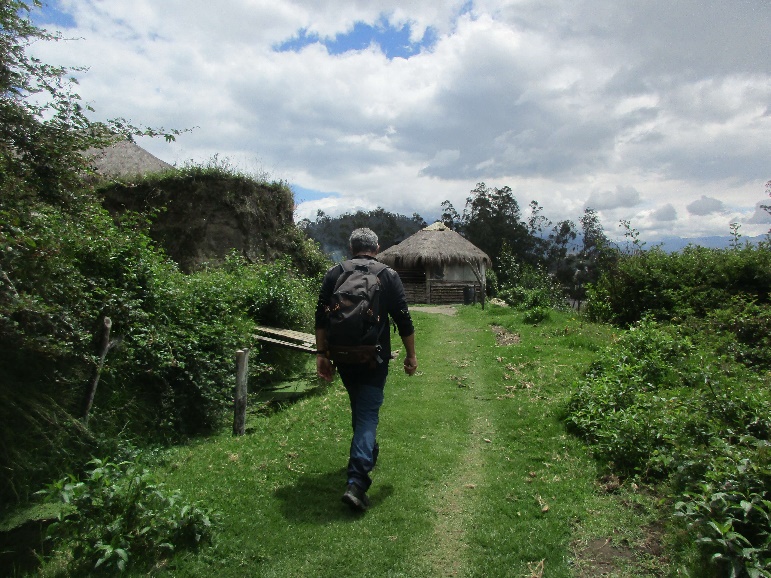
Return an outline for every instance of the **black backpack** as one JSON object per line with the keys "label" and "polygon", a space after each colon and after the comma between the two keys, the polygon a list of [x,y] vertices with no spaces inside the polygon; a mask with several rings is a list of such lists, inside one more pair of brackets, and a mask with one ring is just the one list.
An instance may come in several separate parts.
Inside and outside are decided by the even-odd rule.
{"label": "black backpack", "polygon": [[337,280],[334,291],[325,309],[328,319],[327,338],[329,358],[337,363],[373,365],[383,361],[380,357],[380,336],[382,329],[388,325],[381,322],[383,313],[380,307],[380,295],[381,287],[378,275],[388,267],[378,261],[355,259],[340,264],[343,271]]}

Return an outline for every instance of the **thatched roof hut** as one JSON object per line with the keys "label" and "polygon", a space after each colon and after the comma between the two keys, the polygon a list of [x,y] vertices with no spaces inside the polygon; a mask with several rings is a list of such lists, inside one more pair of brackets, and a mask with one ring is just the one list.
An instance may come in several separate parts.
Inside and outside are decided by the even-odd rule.
{"label": "thatched roof hut", "polygon": [[400,243],[385,250],[378,255],[378,259],[395,269],[401,276],[407,292],[408,300],[412,303],[453,303],[468,302],[469,294],[480,297],[484,295],[486,269],[492,265],[489,256],[460,235],[439,221],[419,231]]}
{"label": "thatched roof hut", "polygon": [[124,140],[102,149],[90,149],[86,153],[90,158],[91,163],[99,175],[106,177],[134,177],[148,174],[165,172],[173,169],[172,165],[168,164],[132,142]]}

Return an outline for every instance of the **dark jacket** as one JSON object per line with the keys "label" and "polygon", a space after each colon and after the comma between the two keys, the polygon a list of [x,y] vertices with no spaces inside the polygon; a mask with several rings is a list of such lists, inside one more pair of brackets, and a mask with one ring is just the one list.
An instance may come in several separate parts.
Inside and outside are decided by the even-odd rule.
{"label": "dark jacket", "polygon": [[[390,332],[388,326],[390,317],[395,323],[400,336],[405,337],[414,333],[414,326],[410,315],[402,282],[397,272],[387,266],[378,276],[381,285],[380,298],[380,309],[388,314],[381,317],[380,326],[382,355],[385,360],[390,359],[391,353]],[[343,271],[340,264],[334,266],[328,271],[323,279],[315,314],[315,328],[320,329],[327,329],[327,319],[325,308],[334,292],[336,283]],[[366,262],[378,261],[373,256],[355,256],[352,260],[362,260]]]}

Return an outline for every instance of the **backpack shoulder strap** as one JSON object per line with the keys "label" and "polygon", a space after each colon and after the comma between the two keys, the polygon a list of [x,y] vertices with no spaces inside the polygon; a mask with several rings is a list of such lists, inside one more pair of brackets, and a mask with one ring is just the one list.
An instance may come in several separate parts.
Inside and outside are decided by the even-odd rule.
{"label": "backpack shoulder strap", "polygon": [[380,273],[386,269],[388,269],[388,265],[377,261],[374,261],[368,265],[369,271],[375,275],[375,276],[379,276]]}
{"label": "backpack shoulder strap", "polygon": [[366,267],[367,271],[368,272],[377,276],[384,270],[388,268],[388,265],[375,260],[368,260],[363,263],[356,261],[362,261],[350,259],[340,263],[343,273],[353,271],[362,266]]}
{"label": "backpack shoulder strap", "polygon": [[341,270],[340,273],[336,279],[334,289],[336,292],[337,290],[343,282],[347,276],[346,273],[352,273],[355,269],[355,264],[350,260],[346,260],[339,263],[338,264]]}
{"label": "backpack shoulder strap", "polygon": [[355,269],[355,265],[352,260],[348,259],[350,260],[345,260],[338,263],[338,264],[341,268],[343,274],[347,271],[352,271]]}

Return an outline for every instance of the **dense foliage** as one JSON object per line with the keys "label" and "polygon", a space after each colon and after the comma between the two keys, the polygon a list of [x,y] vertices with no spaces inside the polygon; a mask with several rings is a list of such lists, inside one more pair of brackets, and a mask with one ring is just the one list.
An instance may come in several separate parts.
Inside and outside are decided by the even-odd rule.
{"label": "dense foliage", "polygon": [[687,535],[698,547],[698,576],[771,576],[771,336],[771,247],[765,242],[756,247],[738,245],[725,251],[691,247],[680,253],[667,254],[657,249],[619,257],[590,291],[589,311],[595,317],[628,326],[614,345],[597,360],[577,388],[568,406],[568,426],[591,443],[597,456],[612,474],[655,485],[670,496],[672,510],[682,522]]}
{"label": "dense foliage", "polygon": [[[289,260],[247,263],[235,256],[221,267],[186,275],[154,243],[147,218],[129,210],[114,219],[101,205],[101,197],[95,193],[83,151],[137,133],[157,133],[151,130],[139,131],[120,119],[108,125],[90,123],[66,79],[67,69],[53,68],[26,56],[25,48],[31,41],[57,38],[34,27],[27,18],[28,4],[12,1],[1,3],[2,33],[0,47],[0,317],[0,504],[9,505],[26,500],[39,486],[66,471],[77,471],[93,455],[106,454],[126,436],[143,442],[176,438],[215,428],[232,396],[235,350],[246,346],[258,350],[251,335],[255,322],[309,329],[314,282],[299,274]],[[288,227],[287,244],[296,246],[296,254],[313,257],[305,267],[317,275],[326,263],[296,229]],[[267,362],[257,357],[250,367],[253,377],[292,370],[289,357]],[[101,343],[105,317],[112,322],[109,342]],[[93,385],[98,384],[93,407],[83,402]]]}
{"label": "dense foliage", "polygon": [[[767,575],[771,570],[771,537],[768,530],[771,513],[771,393],[768,375],[757,375],[732,359],[714,354],[709,337],[689,334],[672,326],[644,320],[626,332],[597,360],[574,394],[569,406],[568,423],[572,430],[589,440],[597,457],[613,473],[647,483],[659,484],[670,493],[675,510],[705,550],[719,564],[701,571],[721,576],[733,569],[737,575]],[[761,570],[766,574],[751,574]]]}
{"label": "dense foliage", "polygon": [[507,244],[503,245],[498,259],[499,267],[499,273],[489,275],[488,283],[492,283],[492,291],[499,298],[515,308],[526,311],[526,322],[534,324],[549,318],[551,310],[555,308],[566,308],[564,288],[559,285],[556,279],[543,268],[519,262]]}
{"label": "dense foliage", "polygon": [[336,260],[341,260],[348,256],[348,241],[350,234],[354,229],[366,227],[371,229],[377,233],[381,251],[399,243],[427,225],[421,216],[416,213],[411,217],[395,214],[378,207],[371,211],[358,211],[354,213],[345,213],[336,217],[330,217],[320,210],[315,220],[303,219],[299,224],[300,228],[304,230],[308,237],[318,243],[326,253]]}
{"label": "dense foliage", "polygon": [[[536,288],[540,302],[561,303],[567,298],[580,302],[585,299],[587,284],[595,282],[606,263],[613,260],[616,254],[606,237],[596,211],[588,207],[580,220],[581,233],[573,221],[564,220],[555,224],[542,214],[542,207],[535,201],[530,202],[528,215],[524,215],[511,187],[489,187],[484,183],[479,183],[467,199],[463,213],[459,213],[448,200],[443,202],[441,220],[488,254],[493,262],[488,291],[492,296],[497,294],[511,304],[522,308],[539,307],[543,305],[529,303]],[[580,233],[581,242],[577,242]]]}
{"label": "dense foliage", "polygon": [[588,312],[593,318],[622,325],[629,325],[648,315],[663,321],[680,321],[693,317],[701,318],[731,302],[736,297],[763,307],[771,303],[771,249],[766,242],[759,245],[742,245],[726,250],[690,246],[680,252],[668,253],[656,248],[627,255],[608,264],[599,280],[592,289]]}
{"label": "dense foliage", "polygon": [[[68,214],[49,205],[2,212],[0,263],[8,279],[1,301],[0,345],[6,352],[0,363],[0,453],[6,468],[0,472],[0,494],[5,499],[24,498],[25,489],[66,465],[96,435],[138,434],[154,439],[211,430],[231,398],[234,352],[241,347],[255,347],[252,335],[255,322],[308,329],[313,298],[311,286],[285,260],[269,264],[247,264],[235,256],[222,267],[185,276],[153,246],[143,226],[126,218],[117,226],[103,209],[92,204]],[[83,418],[82,401],[88,384],[93,380],[98,362],[96,342],[102,318],[112,319],[112,337],[118,344],[109,352],[97,393],[94,412],[88,433],[74,418]],[[265,369],[253,362],[254,377]]]}
{"label": "dense foliage", "polygon": [[54,551],[45,565],[42,574],[48,576],[92,575],[97,574],[114,575],[129,568],[147,568],[183,549],[194,549],[211,541],[213,531],[211,515],[201,504],[187,502],[177,491],[171,491],[155,480],[149,470],[133,455],[118,463],[94,459],[82,477],[68,476],[52,484],[43,492],[49,502],[62,505],[58,521],[49,526],[48,534],[55,544]]}

